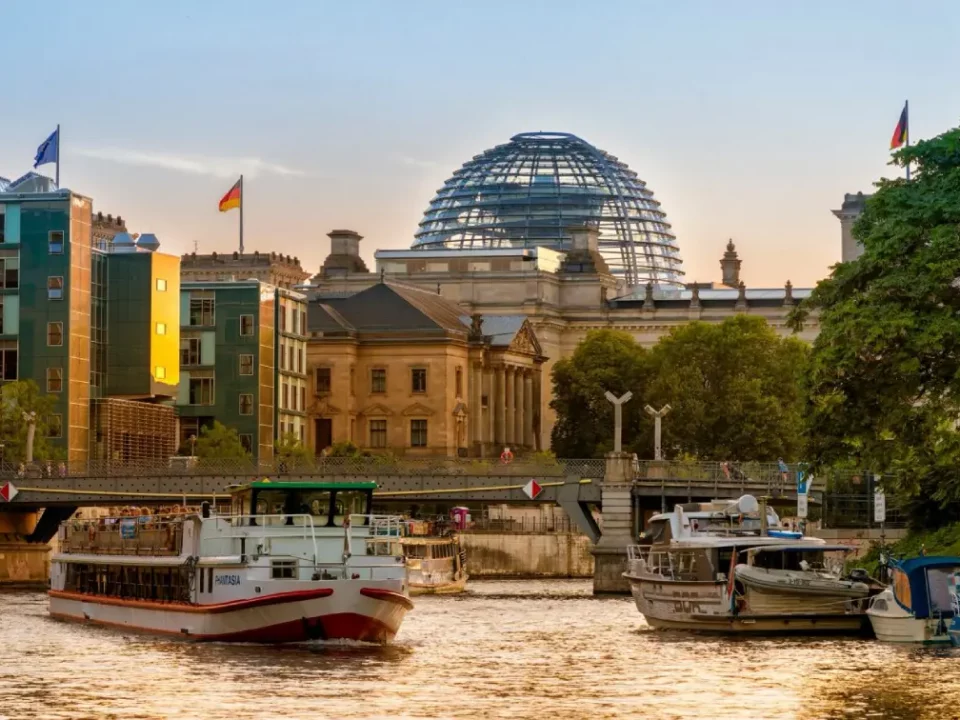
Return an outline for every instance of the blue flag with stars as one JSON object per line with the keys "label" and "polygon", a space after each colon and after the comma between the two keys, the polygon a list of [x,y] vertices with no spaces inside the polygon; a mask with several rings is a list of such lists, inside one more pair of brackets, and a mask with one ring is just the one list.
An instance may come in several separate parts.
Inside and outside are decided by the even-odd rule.
{"label": "blue flag with stars", "polygon": [[38,148],[36,153],[34,169],[43,164],[54,163],[58,161],[59,144],[58,129],[53,132]]}

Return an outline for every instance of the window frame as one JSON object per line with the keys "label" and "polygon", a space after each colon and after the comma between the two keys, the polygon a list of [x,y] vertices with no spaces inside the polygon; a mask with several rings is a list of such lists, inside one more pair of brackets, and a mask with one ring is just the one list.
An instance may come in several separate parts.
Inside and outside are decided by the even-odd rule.
{"label": "window frame", "polygon": [[[370,394],[387,394],[387,369],[383,367],[370,368]],[[382,386],[379,390],[377,384],[378,379],[382,381]]]}
{"label": "window frame", "polygon": [[[54,300],[58,301],[63,300],[64,294],[64,276],[48,276],[47,281],[47,300]],[[59,287],[51,287],[52,281],[59,281]],[[58,293],[56,295],[52,293]]]}
{"label": "window frame", "polygon": [[[187,338],[181,337],[181,343],[186,341],[188,346],[185,350],[182,346],[180,349],[180,365],[184,367],[193,367],[202,365],[202,343],[201,338],[185,337]],[[196,343],[196,363],[184,362],[183,352],[187,352],[187,360],[191,358],[192,351],[190,346],[192,343]]]}
{"label": "window frame", "polygon": [[[388,426],[386,418],[372,418],[368,420],[368,434],[369,448],[385,449],[388,445],[387,441],[388,437]],[[374,439],[379,438],[382,433],[382,445]],[[377,425],[376,429],[374,426],[375,422]]]}
{"label": "window frame", "polygon": [[[427,391],[427,368],[423,367],[413,367],[411,370],[411,393],[416,394],[425,394]],[[417,388],[419,383],[422,387]],[[422,382],[418,383],[418,378]]]}
{"label": "window frame", "polygon": [[162,322],[155,322],[155,334],[159,336],[165,336],[167,327],[166,323]]}
{"label": "window frame", "polygon": [[[255,376],[255,356],[251,353],[242,353],[238,355],[238,376]],[[249,359],[249,372],[244,372],[244,363],[245,359]]]}
{"label": "window frame", "polygon": [[[65,231],[52,230],[48,232],[48,255],[64,255],[65,237]],[[54,236],[59,235],[59,243],[55,242]],[[56,244],[59,244],[59,249],[54,249]]]}
{"label": "window frame", "polygon": [[[332,392],[332,368],[324,366],[315,368],[315,395],[324,395]],[[321,374],[325,374],[326,378],[324,383],[321,383]],[[325,389],[323,386],[325,384]]]}
{"label": "window frame", "polygon": [[[254,393],[238,393],[238,411],[240,416],[252,416],[254,413]],[[244,410],[245,398],[249,403],[249,410],[245,413]]]}
{"label": "window frame", "polygon": [[[212,374],[200,376],[191,375],[188,382],[187,404],[191,406],[211,406],[215,404],[215,378]],[[195,382],[199,382],[201,390],[198,394],[201,396],[199,402],[191,402],[191,385]],[[205,393],[202,390],[203,387],[209,387],[209,402],[204,402],[202,397]]]}
{"label": "window frame", "polygon": [[[63,367],[46,367],[46,389],[47,393],[62,393]],[[51,386],[52,381],[56,384],[55,388]],[[51,372],[55,372],[55,376],[52,376]]]}
{"label": "window frame", "polygon": [[[251,337],[255,336],[254,314],[241,314],[239,317],[239,329],[240,337]],[[245,324],[247,324],[246,332],[245,329]]]}
{"label": "window frame", "polygon": [[166,370],[165,366],[155,366],[154,371],[154,380],[166,380]]}
{"label": "window frame", "polygon": [[[51,321],[47,323],[47,347],[63,347],[63,321]],[[59,326],[58,332],[59,336],[59,342],[55,343],[51,343],[51,331],[55,326]]]}
{"label": "window frame", "polygon": [[165,278],[156,278],[155,287],[156,292],[166,292],[168,287],[167,282]]}
{"label": "window frame", "polygon": [[[420,418],[410,419],[410,448],[424,448],[428,447],[428,423],[427,419]],[[417,426],[422,423],[422,427]]]}

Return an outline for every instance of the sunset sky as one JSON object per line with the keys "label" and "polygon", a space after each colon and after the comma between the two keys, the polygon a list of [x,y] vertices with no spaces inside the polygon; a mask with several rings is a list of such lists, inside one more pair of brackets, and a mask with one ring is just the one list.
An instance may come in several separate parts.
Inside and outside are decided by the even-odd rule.
{"label": "sunset sky", "polygon": [[0,2],[0,42],[4,59],[4,111],[0,117],[0,175],[13,178],[29,170],[38,144],[62,124],[62,185],[94,198],[95,209],[125,216],[132,231],[155,232],[166,252],[231,251],[237,244],[237,211],[220,215],[216,204],[242,171],[245,176],[245,242],[247,249],[294,254],[314,273],[329,250],[328,230],[345,227],[360,232],[369,264],[376,248],[408,248],[425,207],[445,179],[467,159],[523,130],[572,132],[625,161],[652,189],[674,227],[689,280],[716,280],[727,237],[738,244],[747,286],[811,285],[840,257],[839,223],[831,214],[847,192],[868,191],[877,178],[899,172],[887,166],[889,141],[905,98],[911,101],[911,139],[930,137],[958,124],[960,101],[955,79],[960,60],[960,7],[955,3],[849,2],[519,2],[243,2],[8,2]]}

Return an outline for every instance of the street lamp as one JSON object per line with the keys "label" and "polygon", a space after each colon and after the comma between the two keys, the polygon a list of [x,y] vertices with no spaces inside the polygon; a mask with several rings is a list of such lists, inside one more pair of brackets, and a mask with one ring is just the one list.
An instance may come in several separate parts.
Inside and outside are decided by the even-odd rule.
{"label": "street lamp", "polygon": [[646,405],[644,409],[646,413],[653,417],[655,421],[654,454],[654,461],[662,461],[661,436],[661,430],[662,418],[672,410],[671,406],[667,403],[659,410],[655,410],[651,405]]}
{"label": "street lamp", "polygon": [[606,399],[614,405],[615,410],[614,446],[613,451],[620,454],[622,450],[621,442],[622,430],[622,406],[632,398],[632,392],[628,391],[625,394],[618,398],[612,393],[608,391],[605,394]]}

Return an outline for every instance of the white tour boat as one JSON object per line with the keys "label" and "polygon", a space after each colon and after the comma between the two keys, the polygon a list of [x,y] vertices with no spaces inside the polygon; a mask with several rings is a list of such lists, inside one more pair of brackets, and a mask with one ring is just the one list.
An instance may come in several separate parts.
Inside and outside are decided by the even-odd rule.
{"label": "white tour boat", "polygon": [[198,514],[67,521],[60,527],[60,552],[51,559],[50,615],[58,618],[204,641],[279,643],[321,639],[387,642],[395,636],[405,615],[413,606],[409,598],[403,557],[400,551],[401,518],[369,514],[375,483],[272,482],[263,480],[233,489],[231,515],[214,515],[206,505]]}
{"label": "white tour boat", "polygon": [[629,566],[625,575],[638,608],[651,627],[726,632],[860,632],[864,626],[864,607],[871,588],[865,581],[840,577],[841,562],[834,569],[824,566],[824,552],[849,552],[848,547],[827,545],[822,539],[806,537],[780,528],[779,518],[773,508],[763,507],[749,494],[739,499],[677,505],[673,512],[655,515],[648,525],[652,544],[628,548]]}
{"label": "white tour boat", "polygon": [[[407,535],[400,541],[408,573],[409,590],[411,595],[438,594],[452,594],[464,591],[468,577],[466,570],[466,556],[458,534],[437,529],[434,523],[412,521],[407,524]],[[447,526],[442,522],[441,527]]]}

